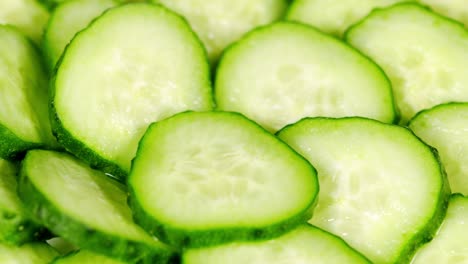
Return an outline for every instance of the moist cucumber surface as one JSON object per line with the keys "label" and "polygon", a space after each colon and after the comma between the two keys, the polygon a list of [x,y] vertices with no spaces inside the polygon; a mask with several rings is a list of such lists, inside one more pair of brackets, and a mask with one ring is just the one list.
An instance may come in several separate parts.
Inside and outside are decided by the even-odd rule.
{"label": "moist cucumber surface", "polygon": [[34,243],[29,243],[19,246],[14,246],[10,245],[0,244],[0,263],[11,264],[49,264],[58,254],[54,249],[45,243],[41,242],[36,242]]}
{"label": "moist cucumber surface", "polygon": [[52,70],[62,53],[64,49],[76,33],[83,29],[95,18],[101,14],[106,10],[119,4],[118,0],[73,0],[62,4],[55,8],[51,14],[44,36],[43,45],[43,50],[48,63],[48,67]]}
{"label": "moist cucumber surface", "polygon": [[129,262],[154,263],[169,263],[173,256],[172,250],[147,234],[147,233],[133,222],[130,209],[127,205],[125,186],[108,177],[102,172],[90,169],[87,165],[68,154],[42,150],[32,150],[27,153],[20,170],[19,195],[25,206],[37,220],[46,226],[53,232],[81,248],[90,250]]}
{"label": "moist cucumber surface", "polygon": [[348,42],[369,56],[381,66],[392,82],[397,105],[401,113],[401,124],[404,124],[419,111],[443,103],[454,101],[468,101],[468,77],[466,63],[468,59],[468,31],[460,24],[436,14],[421,6],[411,3],[401,3],[388,8],[375,10],[366,18],[348,30],[345,37]]}
{"label": "moist cucumber surface", "polygon": [[468,103],[450,103],[437,106],[419,113],[411,120],[408,126],[414,133],[428,144],[434,147],[438,150],[442,162],[447,172],[452,192],[468,195]]}
{"label": "moist cucumber surface", "polygon": [[439,13],[451,18],[459,21],[465,25],[465,27],[468,27],[468,6],[466,0],[420,0],[418,1],[424,4],[430,6],[430,8]]}
{"label": "moist cucumber surface", "polygon": [[444,263],[457,264],[466,263],[468,256],[467,248],[468,240],[468,233],[467,229],[468,221],[468,198],[459,194],[456,194],[451,197],[445,219],[433,240],[421,248],[417,253],[411,263],[413,264],[434,263]]}
{"label": "moist cucumber surface", "polygon": [[8,24],[13,25],[37,44],[41,42],[42,35],[49,18],[49,13],[46,8],[35,0],[2,0],[0,3],[0,24]]}
{"label": "moist cucumber surface", "polygon": [[152,122],[186,110],[211,110],[212,100],[208,63],[203,48],[184,20],[179,16],[160,6],[146,3],[134,3],[117,7],[107,12],[74,38],[66,50],[52,82],[52,107],[54,114],[52,125],[60,143],[77,156],[93,166],[122,179],[129,172],[131,159],[135,156],[138,142],[148,125]]}
{"label": "moist cucumber surface", "polygon": [[364,263],[368,264],[372,263],[362,255],[350,247],[340,238],[313,226],[309,225],[303,225],[281,236],[271,240],[250,242],[238,242],[200,249],[189,249],[184,252],[182,260],[182,264],[235,264],[239,263],[252,264],[315,263],[313,264],[340,263],[346,263],[351,264]]}
{"label": "moist cucumber surface", "polygon": [[40,55],[31,42],[15,28],[8,26],[0,25],[0,106],[0,158],[11,159],[19,156],[28,149],[41,146],[46,147],[50,147],[55,146],[55,141],[52,135],[48,115],[47,100],[47,81],[41,62]]}
{"label": "moist cucumber surface", "polygon": [[143,137],[128,180],[130,196],[129,203],[133,210],[135,221],[151,233],[172,244],[184,247],[199,247],[239,240],[252,240],[277,236],[306,221],[310,218],[316,195],[319,189],[314,168],[305,160],[285,144],[256,124],[237,113],[221,112],[185,112],[151,125]]}
{"label": "moist cucumber surface", "polygon": [[407,129],[400,126],[385,124],[370,119],[358,118],[329,119],[324,118],[307,118],[280,131],[278,136],[316,166],[321,190],[313,216],[310,223],[339,236],[375,263],[406,263],[410,260],[415,249],[432,237],[444,217],[450,193],[449,185],[434,150],[419,139]]}
{"label": "moist cucumber surface", "polygon": [[213,0],[209,1],[201,0],[151,0],[156,3],[161,3],[182,15],[187,19],[193,29],[198,35],[206,47],[211,64],[215,64],[223,50],[229,45],[239,39],[242,35],[258,26],[270,23],[281,18],[287,7],[287,0],[258,0],[254,1],[248,0]]}
{"label": "moist cucumber surface", "polygon": [[347,116],[364,116],[391,123],[396,119],[390,83],[384,73],[371,61],[352,48],[342,42],[311,27],[291,22],[279,22],[252,31],[226,51],[220,61],[215,81],[215,99],[219,110],[234,111],[242,113],[273,132],[304,117],[313,116],[342,117]]}
{"label": "moist cucumber surface", "polygon": [[300,22],[312,25],[325,32],[337,36],[341,38],[346,29],[360,20],[376,8],[389,6],[406,0],[321,0],[295,0],[289,7],[286,15],[286,19]]}
{"label": "moist cucumber surface", "polygon": [[128,264],[128,262],[121,261],[102,255],[97,254],[91,251],[81,250],[80,251],[74,252],[67,255],[55,259],[51,264]]}
{"label": "moist cucumber surface", "polygon": [[24,208],[16,192],[17,184],[16,174],[18,170],[16,165],[3,159],[0,159],[0,243],[4,244],[15,245],[22,244],[25,242],[38,239],[43,232],[42,228],[31,220]]}

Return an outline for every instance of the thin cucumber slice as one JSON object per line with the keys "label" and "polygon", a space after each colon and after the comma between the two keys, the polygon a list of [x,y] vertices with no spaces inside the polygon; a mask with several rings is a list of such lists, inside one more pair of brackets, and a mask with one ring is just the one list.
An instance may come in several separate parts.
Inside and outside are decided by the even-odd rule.
{"label": "thin cucumber slice", "polygon": [[21,202],[16,192],[17,184],[16,174],[17,172],[17,165],[2,159],[0,159],[0,243],[15,245],[41,238],[43,231],[41,227],[30,219],[25,211]]}
{"label": "thin cucumber slice", "polygon": [[303,225],[277,238],[271,240],[250,242],[239,242],[207,248],[186,250],[183,255],[183,264],[236,264],[240,263],[247,264],[277,264],[290,263],[313,264],[334,264],[338,263],[357,264],[368,264],[372,263],[362,255],[350,247],[340,238],[318,228],[308,225]]}
{"label": "thin cucumber slice", "polygon": [[450,103],[437,106],[431,109],[420,112],[411,120],[408,126],[414,133],[428,144],[434,147],[438,150],[442,162],[447,172],[452,192],[468,195],[468,103]]}
{"label": "thin cucumber slice", "polygon": [[115,0],[74,0],[63,3],[55,8],[52,13],[46,30],[44,34],[43,48],[49,69],[53,69],[64,49],[76,33],[83,29],[95,18],[101,14],[106,10],[119,4],[119,1]]}
{"label": "thin cucumber slice", "polygon": [[431,7],[435,11],[446,16],[459,21],[465,25],[465,27],[468,27],[468,4],[466,0],[418,0],[422,3]]}
{"label": "thin cucumber slice", "polygon": [[424,143],[407,129],[399,126],[386,124],[373,120],[354,117],[356,118],[331,119],[323,118],[305,119],[280,131],[278,136],[316,166],[321,189],[314,215],[309,222],[341,237],[353,247],[365,255],[374,263],[407,263],[418,246],[432,237],[443,219],[450,193],[448,182],[434,150]]}
{"label": "thin cucumber slice", "polygon": [[81,251],[74,252],[62,257],[56,259],[49,264],[128,264],[128,262],[123,262],[103,255],[97,254],[91,251],[83,250],[79,250]]}
{"label": "thin cucumber slice", "polygon": [[54,249],[45,243],[39,242],[29,243],[19,246],[13,246],[4,244],[0,244],[0,263],[5,264],[49,264],[58,254]]}
{"label": "thin cucumber slice", "polygon": [[338,37],[342,37],[343,33],[352,25],[357,22],[370,13],[373,9],[392,5],[399,2],[408,1],[408,0],[333,0],[296,0],[290,5],[285,18],[289,20],[302,22],[316,27],[324,32],[334,35]]}
{"label": "thin cucumber slice", "polygon": [[462,264],[468,260],[468,253],[467,249],[468,241],[468,198],[458,194],[452,196],[450,200],[446,216],[444,221],[433,240],[420,249],[411,263],[414,264],[439,263]]}
{"label": "thin cucumber slice", "polygon": [[77,249],[79,248],[66,240],[60,237],[54,237],[50,239],[46,241],[46,242],[59,252],[62,256],[63,255],[79,250]]}
{"label": "thin cucumber slice", "polygon": [[125,187],[100,171],[92,170],[85,164],[68,154],[43,150],[30,150],[24,159],[20,172],[20,180],[18,190],[21,199],[37,220],[46,226],[54,233],[64,238],[80,248],[87,249],[125,261],[148,263],[170,263],[174,256],[171,249],[151,237],[133,222],[130,210],[126,202],[127,197]]}
{"label": "thin cucumber slice", "polygon": [[466,63],[468,59],[468,31],[460,24],[434,13],[423,7],[413,3],[401,3],[388,8],[375,10],[365,19],[351,28],[346,35],[346,40],[376,61],[382,67],[389,77],[393,85],[396,101],[401,113],[401,124],[405,124],[410,119],[419,111],[439,104],[454,101],[468,101],[468,77]]}
{"label": "thin cucumber slice", "polygon": [[309,163],[285,144],[251,121],[237,113],[219,112],[185,112],[151,125],[143,137],[128,180],[130,197],[129,203],[133,210],[135,221],[162,240],[183,247],[195,247],[211,245],[237,240],[252,240],[277,236],[306,221],[311,215],[318,189],[318,185],[315,170]]}
{"label": "thin cucumber slice", "polygon": [[209,68],[203,48],[187,24],[182,18],[160,6],[146,3],[132,3],[113,8],[97,19],[85,30],[77,34],[65,51],[52,84],[52,107],[54,115],[52,125],[60,143],[71,152],[91,165],[119,178],[125,177],[130,168],[131,160],[135,155],[139,140],[150,123],[186,110],[210,110],[212,106],[212,99]]}
{"label": "thin cucumber slice", "polygon": [[45,73],[41,64],[40,56],[31,42],[13,27],[0,25],[0,106],[0,158],[11,159],[16,158],[28,149],[43,146],[55,147],[55,139],[53,138],[50,126],[47,102],[47,81]]}
{"label": "thin cucumber slice", "polygon": [[154,2],[161,3],[185,17],[204,44],[207,50],[209,59],[212,64],[216,63],[222,51],[230,44],[237,40],[247,32],[259,26],[268,24],[281,18],[287,7],[287,0],[212,0],[208,1],[204,0],[151,0]]}
{"label": "thin cucumber slice", "polygon": [[49,13],[45,6],[41,5],[35,0],[0,0],[0,24],[9,24],[18,28],[21,32],[27,36],[37,44],[41,43],[40,42],[49,17]]}
{"label": "thin cucumber slice", "polygon": [[341,117],[348,116],[364,116],[391,123],[395,120],[393,97],[389,81],[381,70],[375,64],[352,48],[340,41],[308,26],[290,22],[280,22],[255,30],[227,50],[220,61],[215,84],[215,99],[219,110],[239,112],[254,120],[270,131],[276,131],[288,124],[294,123],[304,117],[313,116]]}

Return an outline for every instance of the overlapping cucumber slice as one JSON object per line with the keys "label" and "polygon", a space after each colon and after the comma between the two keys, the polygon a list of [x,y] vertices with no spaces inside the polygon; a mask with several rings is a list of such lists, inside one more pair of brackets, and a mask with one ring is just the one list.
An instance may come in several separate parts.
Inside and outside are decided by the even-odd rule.
{"label": "overlapping cucumber slice", "polygon": [[280,131],[278,136],[310,161],[317,169],[321,190],[318,203],[313,216],[309,222],[341,237],[353,247],[364,254],[374,263],[407,263],[417,247],[431,238],[444,218],[450,191],[446,176],[434,149],[424,143],[409,130],[403,127],[381,123],[377,121],[355,117],[339,119],[315,118],[305,119]]}
{"label": "overlapping cucumber slice", "polygon": [[172,249],[166,246],[149,235],[133,222],[130,209],[126,202],[127,196],[125,186],[108,177],[104,173],[92,169],[69,154],[43,150],[30,150],[26,156],[21,167],[18,192],[25,206],[38,222],[42,223],[54,233],[66,239],[78,247],[100,253],[122,261],[146,263],[169,263],[177,257]]}
{"label": "overlapping cucumber slice", "polygon": [[40,56],[37,50],[27,38],[12,26],[8,26],[0,25],[0,106],[0,158],[9,159],[14,159],[19,157],[28,149],[40,147],[54,147],[56,143],[52,135],[51,130],[47,105],[48,100],[47,87],[47,78],[45,74]]}
{"label": "overlapping cucumber slice", "polygon": [[468,103],[449,103],[437,106],[419,113],[409,122],[409,127],[414,133],[428,144],[437,149],[448,176],[452,192],[468,195]]}
{"label": "overlapping cucumber slice", "polygon": [[443,103],[454,101],[468,101],[468,77],[466,63],[468,59],[468,30],[458,23],[432,12],[426,8],[414,3],[402,3],[383,9],[374,10],[369,16],[351,28],[346,35],[346,40],[378,63],[389,77],[393,86],[396,102],[401,114],[401,124],[406,124],[418,111]]}
{"label": "overlapping cucumber slice", "polygon": [[172,12],[160,6],[146,3],[132,3],[113,8],[93,22],[90,26],[75,37],[65,51],[52,83],[53,129],[62,145],[77,156],[93,166],[122,179],[129,172],[131,159],[135,156],[138,142],[149,124],[154,121],[159,120],[185,110],[211,110],[212,102],[209,68],[204,49],[184,19]]}
{"label": "overlapping cucumber slice", "polygon": [[240,114],[225,112],[186,112],[153,124],[149,128],[142,139],[128,180],[130,196],[130,205],[133,210],[135,220],[148,231],[169,243],[183,247],[199,247],[240,240],[255,240],[275,237],[306,221],[311,215],[318,189],[318,185],[315,170],[308,162],[288,146],[260,127]]}
{"label": "overlapping cucumber slice", "polygon": [[249,264],[268,264],[301,263],[330,264],[336,263],[359,264],[368,264],[372,263],[361,254],[350,247],[340,238],[313,226],[309,225],[302,225],[297,228],[279,237],[270,240],[238,242],[205,248],[199,249],[191,249],[184,251],[182,264],[236,264],[240,263]]}
{"label": "overlapping cucumber slice", "polygon": [[342,42],[311,27],[291,22],[279,22],[252,31],[226,51],[220,61],[216,77],[215,90],[215,97],[218,109],[226,111],[234,111],[242,113],[263,126],[268,130],[274,132],[289,124],[296,122],[304,117],[317,116],[337,117],[354,116],[362,116],[377,119],[384,122],[392,123],[396,118],[391,88],[388,79],[378,66],[355,50]]}

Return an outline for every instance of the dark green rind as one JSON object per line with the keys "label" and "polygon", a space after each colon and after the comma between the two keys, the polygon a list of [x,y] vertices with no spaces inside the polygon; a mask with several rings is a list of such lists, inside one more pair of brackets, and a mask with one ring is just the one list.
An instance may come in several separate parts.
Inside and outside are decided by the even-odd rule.
{"label": "dark green rind", "polygon": [[[68,151],[89,165],[91,168],[100,170],[104,172],[109,176],[116,179],[121,182],[124,182],[128,175],[128,172],[116,163],[101,156],[90,147],[75,137],[72,132],[63,125],[57,114],[54,102],[56,88],[55,83],[56,77],[64,56],[69,48],[70,44],[65,47],[65,48],[61,56],[57,62],[52,76],[49,83],[49,112],[52,131],[58,143]],[[203,48],[203,53],[205,58],[206,66],[207,82],[206,86],[211,88],[211,73],[206,51],[197,35],[192,30],[191,32],[196,40]],[[71,42],[95,23],[98,18],[106,14],[111,9],[108,9],[90,23],[88,27],[77,33],[70,42]],[[211,95],[209,104],[214,108],[215,105],[212,91],[210,91]],[[188,27],[188,23],[185,18],[173,12],[173,14],[183,20]],[[167,10],[168,9],[158,4],[151,4]],[[127,2],[131,2],[131,0],[127,0]]]}
{"label": "dark green rind", "polygon": [[[398,108],[393,94],[393,90],[392,86],[391,81],[387,75],[381,67],[372,59],[367,55],[363,53],[359,50],[352,46],[347,42],[339,39],[335,37],[322,32],[317,28],[311,25],[306,24],[298,21],[281,21],[276,23],[282,23],[295,24],[312,29],[317,33],[328,37],[341,45],[346,47],[350,51],[361,56],[371,64],[373,65],[386,81],[388,85],[388,91],[390,94],[390,100],[389,102],[393,111],[393,118],[387,122],[393,124],[398,124],[400,117],[400,113]],[[222,59],[232,50],[236,48],[240,42],[245,39],[256,33],[257,31],[261,31],[272,25],[270,24],[257,27],[254,29],[248,32],[240,39],[232,43],[225,48],[221,53],[218,62],[216,72],[220,70],[226,62]],[[217,97],[216,92],[218,88],[220,81],[216,74],[214,79],[213,96],[216,102]],[[219,109],[216,105],[216,110],[220,111],[223,109]],[[294,4],[294,1],[291,3]]]}
{"label": "dark green rind", "polygon": [[34,219],[50,229],[53,233],[62,237],[74,244],[82,248],[86,249],[124,261],[135,263],[150,264],[157,264],[176,263],[180,256],[171,249],[156,245],[151,245],[137,241],[133,241],[125,238],[103,232],[92,227],[89,227],[70,217],[65,215],[41,194],[28,178],[27,173],[27,155],[20,169],[18,191],[19,196]]}
{"label": "dark green rind", "polygon": [[[446,214],[451,194],[451,192],[447,176],[436,149],[427,144],[414,134],[411,130],[406,127],[398,127],[407,131],[413,135],[423,145],[432,152],[434,157],[439,165],[441,177],[441,186],[438,199],[431,218],[426,220],[428,224],[419,230],[403,247],[400,253],[392,263],[410,263],[411,260],[419,247],[433,239],[444,219]],[[335,118],[330,118],[318,117],[316,118],[304,118],[294,124],[291,124],[285,127],[276,133],[277,137],[282,132],[304,120],[313,119],[337,119]],[[375,120],[362,117],[347,117],[338,119],[355,119],[355,118],[377,122],[383,125],[397,127],[394,125],[388,124]]]}
{"label": "dark green rind", "polygon": [[27,150],[31,149],[44,147],[44,145],[39,143],[34,143],[25,141],[20,138],[16,135],[10,130],[2,124],[0,122],[0,158],[8,160],[18,160],[22,158]]}
{"label": "dark green rind", "polygon": [[[132,211],[135,222],[141,226],[148,232],[168,244],[180,248],[195,248],[211,246],[236,241],[246,241],[270,239],[281,235],[308,221],[312,216],[318,198],[319,186],[318,180],[315,176],[315,181],[316,191],[314,199],[308,206],[294,216],[284,221],[275,223],[265,227],[250,227],[224,228],[205,230],[191,230],[178,228],[156,220],[142,208],[136,198],[137,196],[132,186],[131,179],[131,171],[130,175],[127,179],[128,193],[129,191],[128,203]],[[241,116],[263,131],[265,136],[274,136],[256,123],[239,113],[233,112],[224,112],[234,115]],[[282,141],[279,139],[277,140],[286,146],[301,159],[308,163],[313,174],[317,175],[316,169],[308,161]],[[145,142],[145,135],[139,143],[137,154],[144,148]],[[148,128],[145,134],[159,123],[154,121]],[[181,115],[193,111],[186,111],[173,116]],[[132,159],[132,168],[136,160]]]}
{"label": "dark green rind", "polygon": [[419,111],[413,118],[409,121],[407,126],[410,127],[412,122],[418,119],[418,117],[430,112],[435,111],[436,111],[439,109],[447,107],[457,107],[455,106],[464,107],[468,107],[468,102],[446,102],[448,103],[444,103],[437,105],[436,105],[430,108]]}

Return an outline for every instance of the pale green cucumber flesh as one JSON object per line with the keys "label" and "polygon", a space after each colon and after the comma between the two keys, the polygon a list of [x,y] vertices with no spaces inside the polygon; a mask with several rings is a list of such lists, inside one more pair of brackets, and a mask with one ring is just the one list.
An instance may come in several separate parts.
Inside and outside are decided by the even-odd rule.
{"label": "pale green cucumber flesh", "polygon": [[49,18],[49,11],[35,0],[2,0],[0,3],[0,24],[9,24],[14,26],[20,30],[20,31],[37,44],[41,42],[43,32]]}
{"label": "pale green cucumber flesh", "polygon": [[243,35],[256,27],[270,23],[281,18],[287,6],[287,0],[258,0],[254,1],[248,0],[213,0],[209,1],[201,0],[151,0],[154,2],[161,3],[169,8],[182,15],[186,18],[205,46],[211,63],[215,64],[223,50],[238,39]]}
{"label": "pale green cucumber flesh", "polygon": [[56,259],[50,264],[126,264],[129,262],[125,262],[114,259],[103,255],[97,254],[91,251],[83,250],[79,250],[81,251],[74,252],[62,257]]}
{"label": "pale green cucumber flesh", "polygon": [[130,205],[133,210],[135,220],[147,230],[170,243],[185,246],[201,246],[241,239],[251,239],[275,236],[306,220],[315,201],[318,185],[314,168],[294,151],[256,124],[237,113],[219,112],[185,112],[151,125],[143,137],[129,177]]}
{"label": "pale green cucumber flesh", "polygon": [[347,42],[359,49],[379,64],[390,78],[393,86],[396,102],[401,114],[401,124],[405,124],[410,119],[419,111],[439,104],[454,101],[468,101],[468,77],[466,65],[468,58],[468,31],[460,24],[431,12],[424,7],[411,3],[401,3],[385,9],[376,10],[359,23],[355,25],[347,32],[346,37]]}
{"label": "pale green cucumber flesh", "polygon": [[316,166],[321,187],[317,205],[313,216],[309,222],[341,237],[375,263],[405,263],[410,260],[415,248],[430,239],[443,219],[450,190],[446,177],[432,148],[426,145],[405,128],[381,123],[370,119],[356,118],[331,119],[321,118],[309,118],[287,127],[279,132],[278,136]]}
{"label": "pale green cucumber flesh", "polygon": [[447,174],[451,189],[453,193],[461,193],[468,196],[468,107],[468,103],[450,103],[437,106],[419,113],[411,120],[408,126],[414,133],[428,144],[437,149]]}
{"label": "pale green cucumber flesh", "polygon": [[66,46],[77,32],[87,27],[90,22],[101,14],[106,10],[117,5],[119,1],[115,0],[74,0],[60,5],[54,9],[49,20],[44,36],[43,45],[43,49],[48,63],[49,69],[53,69]]}
{"label": "pale green cucumber flesh", "polygon": [[419,250],[411,263],[413,264],[436,263],[451,263],[449,264],[465,263],[468,258],[468,253],[466,249],[468,242],[468,198],[458,194],[452,196],[450,200],[446,216],[434,239]]}
{"label": "pale green cucumber flesh", "polygon": [[173,256],[172,250],[150,236],[142,229],[133,222],[130,209],[125,201],[127,197],[125,187],[107,176],[102,172],[90,169],[87,165],[68,154],[42,150],[32,150],[27,153],[20,170],[19,195],[26,207],[36,219],[47,227],[53,232],[81,248],[90,250],[126,261],[159,261],[157,263],[167,263]]}
{"label": "pale green cucumber flesh", "polygon": [[0,157],[9,159],[16,157],[26,150],[33,147],[42,146],[54,147],[56,143],[51,131],[47,104],[48,100],[47,87],[47,81],[40,57],[35,47],[18,31],[12,27],[0,25],[0,69],[0,148]]}
{"label": "pale green cucumber flesh", "polygon": [[60,142],[71,152],[92,165],[118,177],[123,178],[130,169],[130,163],[136,152],[138,142],[149,124],[154,121],[170,116],[175,113],[187,110],[210,110],[212,106],[212,98],[210,85],[209,68],[203,48],[184,20],[175,14],[160,6],[143,3],[134,3],[113,8],[97,19],[85,30],[76,35],[66,50],[58,67],[53,83],[52,100],[52,108],[54,112],[53,127]]}
{"label": "pale green cucumber flesh", "polygon": [[390,123],[396,119],[392,93],[389,81],[381,69],[354,49],[336,39],[308,26],[290,22],[279,22],[268,26],[254,30],[226,51],[220,61],[215,84],[215,97],[218,110],[239,112],[256,121],[270,131],[275,131],[304,117],[317,116],[337,117],[354,116],[363,116]]}
{"label": "pale green cucumber flesh", "polygon": [[372,263],[358,252],[351,248],[340,238],[322,230],[310,225],[303,225],[279,237],[270,240],[262,241],[256,241],[238,242],[211,247],[198,249],[188,249],[183,253],[182,264],[236,264],[240,263],[249,264],[272,264],[295,263],[319,263],[326,264],[338,263],[357,264],[359,263],[368,264]]}
{"label": "pale green cucumber flesh", "polygon": [[465,27],[468,27],[468,6],[466,0],[419,0],[420,3],[427,5],[433,10],[443,15],[459,21],[465,25]]}
{"label": "pale green cucumber flesh", "polygon": [[359,21],[375,8],[389,6],[396,3],[406,1],[404,0],[329,0],[297,0],[292,3],[288,9],[286,17],[289,20],[305,23],[316,27],[325,32],[336,36],[341,37],[347,28]]}
{"label": "pale green cucumber flesh", "polygon": [[0,244],[0,263],[4,263],[37,264],[49,264],[58,254],[54,249],[45,243],[41,242],[36,242],[34,243],[30,243],[24,244],[20,246],[13,246],[2,244]]}

